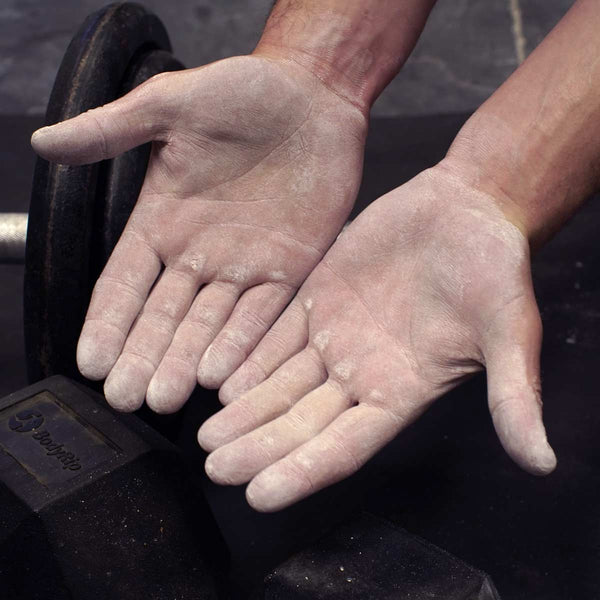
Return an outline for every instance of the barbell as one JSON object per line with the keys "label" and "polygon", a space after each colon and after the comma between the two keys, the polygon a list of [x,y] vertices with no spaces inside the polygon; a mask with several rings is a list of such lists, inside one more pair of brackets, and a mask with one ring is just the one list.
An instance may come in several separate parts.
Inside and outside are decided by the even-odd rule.
{"label": "barbell", "polygon": [[28,213],[0,213],[0,264],[22,264],[25,260],[25,253],[27,229],[28,217]]}

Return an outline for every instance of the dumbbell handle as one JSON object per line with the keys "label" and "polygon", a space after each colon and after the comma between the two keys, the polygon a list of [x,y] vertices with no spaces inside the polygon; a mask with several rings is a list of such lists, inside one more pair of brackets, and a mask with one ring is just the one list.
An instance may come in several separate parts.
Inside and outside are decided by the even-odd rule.
{"label": "dumbbell handle", "polygon": [[23,264],[25,260],[25,252],[27,231],[28,213],[0,213],[0,264]]}

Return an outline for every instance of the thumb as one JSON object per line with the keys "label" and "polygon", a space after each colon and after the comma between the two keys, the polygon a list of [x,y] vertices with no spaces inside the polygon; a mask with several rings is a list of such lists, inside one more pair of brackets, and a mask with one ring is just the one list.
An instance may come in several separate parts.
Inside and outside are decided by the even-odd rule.
{"label": "thumb", "polygon": [[540,355],[542,336],[541,320],[532,292],[530,297],[516,299],[505,309],[488,330],[484,346],[487,374],[489,408],[497,434],[506,452],[521,468],[535,475],[547,475],[556,468],[556,456],[548,443],[542,417],[540,374]]}
{"label": "thumb", "polygon": [[170,120],[169,113],[165,106],[167,100],[163,85],[157,85],[157,80],[169,74],[162,74],[152,78],[121,98],[104,106],[92,109],[75,117],[51,126],[44,127],[34,132],[31,139],[32,146],[36,153],[49,161],[72,165],[81,165],[111,158],[142,144],[165,137]]}

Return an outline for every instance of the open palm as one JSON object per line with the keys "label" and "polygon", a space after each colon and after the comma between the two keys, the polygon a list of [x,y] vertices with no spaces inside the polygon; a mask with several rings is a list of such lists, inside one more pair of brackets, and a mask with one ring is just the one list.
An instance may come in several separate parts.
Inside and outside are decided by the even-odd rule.
{"label": "open palm", "polygon": [[211,452],[206,465],[208,475],[219,483],[240,484],[251,481],[247,491],[248,501],[259,510],[277,510],[352,473],[424,411],[431,402],[483,367],[487,368],[489,405],[499,439],[513,459],[528,471],[542,475],[554,469],[555,457],[547,442],[541,418],[539,367],[541,324],[531,282],[528,243],[517,227],[508,220],[494,199],[467,186],[440,165],[386,195],[367,208],[340,237],[301,288],[297,296],[248,359],[221,388],[221,398],[227,406],[205,423],[198,434],[201,445]]}
{"label": "open palm", "polygon": [[135,410],[146,399],[151,408],[161,412],[174,412],[186,401],[197,381],[207,387],[217,387],[243,362],[335,239],[354,203],[360,181],[366,125],[365,115],[295,63],[251,56],[223,60],[201,68],[156,76],[118,101],[37,133],[33,139],[34,148],[47,159],[70,164],[80,164],[108,158],[149,140],[154,142],[146,178],[137,204],[121,238],[96,285],[78,347],[78,362],[81,372],[90,379],[106,379],[105,396],[116,409]]}

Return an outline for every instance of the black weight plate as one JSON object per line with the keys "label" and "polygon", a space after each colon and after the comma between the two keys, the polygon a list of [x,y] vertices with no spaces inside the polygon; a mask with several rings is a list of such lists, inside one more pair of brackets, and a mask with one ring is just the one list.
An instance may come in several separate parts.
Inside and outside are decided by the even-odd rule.
{"label": "black weight plate", "polygon": [[[144,180],[151,149],[151,143],[130,150],[108,162],[103,205],[100,206],[101,212],[97,218],[94,233],[102,238],[92,244],[92,275],[97,278],[105,265],[123,230],[137,200]],[[151,77],[162,72],[181,70],[185,67],[169,52],[162,50],[153,50],[141,54],[132,61],[129,67],[119,94],[124,95]]]}
{"label": "black weight plate", "polygon": [[[39,159],[35,170],[29,218],[24,297],[24,320],[28,375],[30,382],[58,373],[79,378],[75,360],[76,345],[94,281],[90,271],[90,254],[96,209],[97,187],[101,169],[98,164],[76,167],[53,164]],[[151,49],[171,50],[166,30],[158,18],[136,3],[111,4],[88,17],[70,43],[57,75],[46,114],[46,125],[55,123],[116,99],[132,59]]]}

